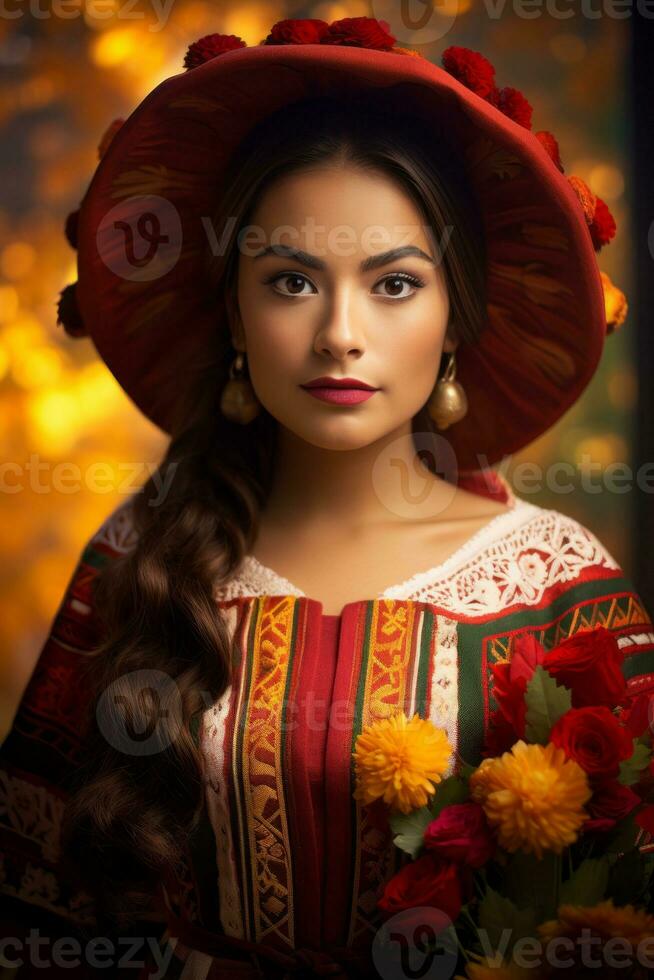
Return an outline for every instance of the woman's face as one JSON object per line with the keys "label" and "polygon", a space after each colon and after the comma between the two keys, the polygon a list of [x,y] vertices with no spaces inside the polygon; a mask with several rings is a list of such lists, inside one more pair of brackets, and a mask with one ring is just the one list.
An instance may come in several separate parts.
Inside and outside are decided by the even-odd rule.
{"label": "woman's face", "polygon": [[[258,399],[280,424],[313,445],[331,449],[357,449],[404,427],[424,405],[434,387],[443,350],[453,350],[456,344],[446,338],[449,304],[442,267],[438,262],[420,211],[397,184],[381,173],[365,172],[349,164],[295,173],[277,180],[263,195],[252,217],[249,234],[240,239],[238,268],[238,301],[240,320],[232,330],[235,347],[246,352],[250,378]],[[363,401],[346,391],[344,401],[325,400],[311,394],[302,386],[321,376],[356,379],[377,389]]]}

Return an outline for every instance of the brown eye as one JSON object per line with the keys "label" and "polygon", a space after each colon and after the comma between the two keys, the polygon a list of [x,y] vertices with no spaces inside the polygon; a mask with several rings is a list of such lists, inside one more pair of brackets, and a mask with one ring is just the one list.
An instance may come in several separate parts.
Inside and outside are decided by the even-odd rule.
{"label": "brown eye", "polygon": [[377,286],[383,286],[383,294],[389,298],[405,299],[413,295],[417,289],[422,287],[426,284],[420,279],[407,273],[400,274],[391,274],[380,280]]}
{"label": "brown eye", "polygon": [[[292,296],[309,295],[310,291],[303,291],[305,286],[312,286],[312,284],[304,275],[297,273],[281,273],[266,281],[272,283],[275,290],[282,295],[287,296]],[[279,284],[284,284],[284,288],[279,288]]]}
{"label": "brown eye", "polygon": [[404,280],[403,280],[396,277],[385,280],[386,290],[392,296],[401,295],[405,284]]}

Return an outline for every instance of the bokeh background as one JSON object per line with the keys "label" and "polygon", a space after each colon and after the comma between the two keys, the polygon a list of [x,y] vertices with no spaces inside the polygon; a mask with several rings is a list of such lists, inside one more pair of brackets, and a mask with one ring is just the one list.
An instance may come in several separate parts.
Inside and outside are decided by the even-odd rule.
{"label": "bokeh background", "polygon": [[[66,217],[78,205],[96,165],[100,139],[114,117],[126,117],[155,84],[181,70],[187,44],[212,31],[237,34],[250,44],[258,43],[276,20],[291,16],[315,16],[329,21],[346,16],[382,16],[363,0],[312,5],[277,2],[174,0],[165,7],[108,0],[94,6],[81,0],[68,0],[56,8],[43,0],[15,1],[12,16],[0,13],[0,437],[2,441],[0,651],[0,737],[5,735],[84,543],[115,506],[144,482],[165,447],[164,436],[138,412],[96,355],[90,339],[71,340],[56,323],[58,293],[76,278],[76,257],[62,233]],[[534,106],[534,129],[551,130],[558,138],[566,173],[579,175],[608,203],[618,223],[618,237],[599,254],[599,265],[630,297],[633,255],[625,74],[630,52],[627,21],[606,16],[525,19],[506,6],[500,18],[489,18],[487,7],[472,0],[444,0],[437,8],[457,17],[451,32],[419,50],[435,62],[448,44],[461,44],[483,52],[496,65],[498,82],[521,88]],[[577,473],[573,492],[562,494],[546,488],[519,494],[535,503],[563,510],[593,529],[630,575],[634,560],[633,493],[585,492],[579,481],[583,465],[603,469],[613,462],[630,463],[638,398],[633,329],[630,318],[607,342],[601,368],[580,401],[544,436],[501,468],[510,481],[521,463],[571,462]],[[98,475],[97,464],[103,464],[103,493],[85,486],[85,474]],[[50,477],[54,467],[73,489],[53,489]]]}

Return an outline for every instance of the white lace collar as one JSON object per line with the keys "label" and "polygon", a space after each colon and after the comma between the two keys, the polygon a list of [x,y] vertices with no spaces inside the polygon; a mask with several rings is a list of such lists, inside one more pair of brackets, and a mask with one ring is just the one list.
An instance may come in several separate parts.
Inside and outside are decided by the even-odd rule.
{"label": "white lace collar", "polygon": [[[376,598],[406,599],[423,592],[426,585],[439,582],[447,578],[469,561],[487,550],[491,545],[538,515],[543,509],[513,495],[510,508],[494,517],[444,561],[437,565],[415,573],[404,581],[387,587]],[[237,573],[216,594],[216,598],[226,600],[238,596],[289,595],[306,597],[305,593],[290,581],[251,555],[245,555]]]}

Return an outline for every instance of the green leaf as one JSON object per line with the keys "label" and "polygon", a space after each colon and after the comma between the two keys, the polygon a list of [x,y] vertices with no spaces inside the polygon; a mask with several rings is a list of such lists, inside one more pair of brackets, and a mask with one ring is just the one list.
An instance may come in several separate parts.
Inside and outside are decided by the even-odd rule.
{"label": "green leaf", "polygon": [[638,740],[633,739],[634,750],[631,757],[620,764],[620,769],[618,780],[621,784],[628,786],[638,782],[642,770],[646,768],[650,761],[652,756],[652,749]]}
{"label": "green leaf", "polygon": [[553,852],[545,852],[541,858],[537,858],[534,854],[517,851],[509,856],[502,877],[502,888],[514,903],[522,905],[528,900],[538,913],[538,922],[554,917],[557,905],[555,898],[561,879],[561,862]]}
{"label": "green leaf", "polygon": [[434,798],[429,808],[432,815],[432,819],[437,817],[445,807],[455,804],[463,803],[469,801],[469,793],[467,780],[457,775],[453,775],[448,777],[437,785]]}
{"label": "green leaf", "polygon": [[604,898],[606,892],[609,874],[609,863],[606,857],[596,858],[590,858],[583,861],[569,879],[562,884],[560,891],[560,904],[570,903],[575,905],[590,906],[597,904]]}
{"label": "green leaf", "polygon": [[394,837],[394,844],[413,858],[417,856],[423,845],[423,840],[425,829],[433,818],[431,811],[426,807],[422,807],[408,814],[403,814],[399,812],[392,813],[388,819],[392,830],[397,836]]}
{"label": "green leaf", "polygon": [[494,949],[506,949],[510,951],[517,940],[526,937],[533,937],[536,933],[536,927],[539,921],[536,908],[532,907],[518,908],[510,899],[488,886],[486,893],[479,906],[479,927],[486,932],[488,944]]}
{"label": "green leaf", "polygon": [[572,707],[570,690],[557,684],[555,679],[539,664],[526,686],[526,722],[525,737],[528,742],[546,745],[549,739],[551,729],[558,719]]}

